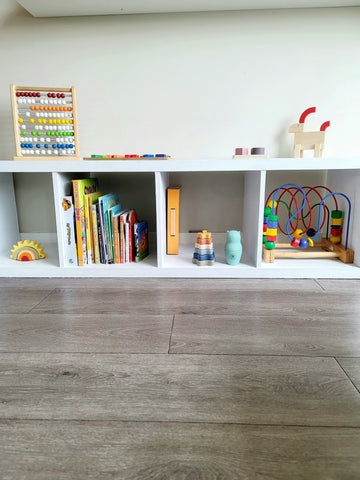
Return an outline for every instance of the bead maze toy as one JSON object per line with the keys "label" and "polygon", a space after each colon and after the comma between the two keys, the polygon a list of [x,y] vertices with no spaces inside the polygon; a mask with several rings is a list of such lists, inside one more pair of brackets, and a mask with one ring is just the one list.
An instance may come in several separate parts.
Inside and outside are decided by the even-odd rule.
{"label": "bead maze toy", "polygon": [[16,155],[12,160],[81,160],[79,153],[79,148],[76,101],[76,94],[75,87],[67,88],[21,87],[11,84],[11,95]]}
{"label": "bead maze toy", "polygon": [[316,107],[310,107],[301,114],[299,121],[299,123],[291,125],[289,129],[289,133],[295,133],[294,142],[294,157],[303,158],[303,154],[304,150],[314,150],[314,157],[322,157],[325,141],[325,133],[326,129],[330,126],[330,121],[327,121],[322,124],[319,131],[311,132],[304,132],[305,120],[310,113],[316,112]]}
{"label": "bead maze toy", "polygon": [[[345,194],[338,192],[333,192],[326,187],[322,186],[311,187],[307,186],[302,187],[289,183],[281,186],[271,192],[266,201],[264,212],[263,241],[263,260],[267,263],[273,263],[276,258],[337,258],[345,263],[353,263],[354,253],[348,246],[348,241],[351,212],[351,201]],[[341,196],[347,201],[348,209],[346,227],[345,245],[341,245],[343,212],[338,207],[336,196]],[[280,204],[285,205],[288,217],[285,229],[280,226],[278,213]],[[277,228],[290,239],[290,243],[277,243]],[[326,237],[317,243],[313,243],[323,228],[327,218]],[[318,219],[316,229],[311,226],[314,214],[315,207],[318,207]],[[330,213],[325,201],[332,198],[336,208]],[[309,198],[311,191],[320,201],[311,205]],[[308,251],[307,247],[317,247],[316,251]],[[329,239],[329,216],[331,216],[331,226]],[[322,196],[319,190],[326,190],[326,195]],[[301,207],[298,200],[297,195],[301,195]],[[298,228],[301,221],[304,228]],[[292,247],[301,249],[298,252]]]}
{"label": "bead maze toy", "polygon": [[206,230],[202,230],[202,232],[198,232],[195,245],[195,249],[192,262],[200,266],[212,266],[215,262],[215,255],[213,245],[212,237],[211,233]]}

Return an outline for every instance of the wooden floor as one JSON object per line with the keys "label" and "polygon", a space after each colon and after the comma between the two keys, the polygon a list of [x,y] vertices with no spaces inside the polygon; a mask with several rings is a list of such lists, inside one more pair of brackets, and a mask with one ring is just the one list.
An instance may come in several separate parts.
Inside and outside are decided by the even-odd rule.
{"label": "wooden floor", "polygon": [[332,280],[69,279],[0,279],[0,480],[273,480],[360,480],[360,280]]}

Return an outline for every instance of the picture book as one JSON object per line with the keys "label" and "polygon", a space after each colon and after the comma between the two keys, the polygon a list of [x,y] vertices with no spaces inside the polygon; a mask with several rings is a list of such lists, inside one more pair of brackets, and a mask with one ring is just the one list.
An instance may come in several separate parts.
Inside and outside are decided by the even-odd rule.
{"label": "picture book", "polygon": [[108,209],[115,205],[119,203],[119,199],[117,194],[113,193],[109,193],[98,198],[99,206],[99,212],[100,222],[102,237],[102,244],[104,260],[105,264],[112,263],[112,250],[111,243],[109,243],[109,230],[108,213]]}
{"label": "picture book", "polygon": [[129,252],[129,262],[133,262],[134,260],[134,246],[133,231],[134,231],[133,227],[137,219],[136,211],[134,210],[129,210],[127,216],[127,222],[129,225],[129,242],[128,246]]}
{"label": "picture book", "polygon": [[92,204],[97,202],[98,198],[103,194],[99,192],[92,192],[84,196],[85,210],[85,225],[86,229],[87,251],[87,256],[88,264],[95,263],[95,260],[93,246],[93,238],[92,215]]}
{"label": "picture book", "polygon": [[114,206],[110,208],[109,207],[108,213],[109,231],[109,235],[110,243],[112,250],[112,255],[113,263],[117,263],[115,261],[115,257],[114,236],[114,226],[113,221],[114,215],[118,214],[123,210],[122,205],[118,204]]}
{"label": "picture book", "polygon": [[98,218],[97,209],[98,205],[94,204],[93,206],[92,204],[92,223],[91,221],[92,227],[93,248],[94,256],[94,263],[99,264],[100,262],[99,240],[98,235]]}
{"label": "picture book", "polygon": [[119,214],[119,231],[120,261],[121,264],[125,263],[125,252],[126,248],[125,241],[125,225],[127,217],[128,210],[125,210]]}
{"label": "picture book", "polygon": [[77,266],[76,244],[75,231],[75,214],[73,200],[73,196],[62,196],[61,199],[62,210],[61,208],[62,216],[62,228],[64,251],[64,262],[65,266]]}
{"label": "picture book", "polygon": [[98,191],[98,180],[95,178],[83,179],[73,180],[73,188],[74,204],[75,214],[76,234],[76,238],[78,258],[78,265],[83,267],[87,262],[87,242],[86,235],[85,212],[85,195]]}
{"label": "picture book", "polygon": [[134,249],[135,253],[134,258],[135,262],[139,262],[149,255],[148,236],[148,221],[142,221],[134,223]]}

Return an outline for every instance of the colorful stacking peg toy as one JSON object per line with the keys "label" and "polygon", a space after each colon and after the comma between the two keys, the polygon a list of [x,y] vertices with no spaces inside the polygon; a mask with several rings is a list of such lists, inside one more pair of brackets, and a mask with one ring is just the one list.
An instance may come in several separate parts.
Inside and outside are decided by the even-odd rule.
{"label": "colorful stacking peg toy", "polygon": [[215,262],[215,256],[211,233],[206,230],[201,231],[203,232],[198,232],[195,245],[195,250],[193,256],[192,262],[200,266],[212,266]]}

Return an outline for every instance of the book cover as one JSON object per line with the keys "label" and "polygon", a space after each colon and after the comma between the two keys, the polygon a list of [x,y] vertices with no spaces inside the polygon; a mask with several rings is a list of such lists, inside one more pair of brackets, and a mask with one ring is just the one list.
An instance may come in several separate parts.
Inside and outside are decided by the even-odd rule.
{"label": "book cover", "polygon": [[103,252],[105,260],[105,263],[112,263],[112,249],[109,228],[108,210],[112,207],[119,203],[119,199],[117,194],[113,193],[109,193],[98,198],[99,206],[100,224],[101,226],[102,234]]}
{"label": "book cover", "polygon": [[65,266],[77,266],[76,244],[75,231],[75,213],[73,201],[73,196],[63,196],[61,206],[62,204],[62,230],[63,234],[64,256],[64,262]]}
{"label": "book cover", "polygon": [[87,243],[86,236],[85,213],[85,203],[84,196],[87,194],[98,191],[98,180],[95,178],[83,179],[73,180],[74,207],[75,211],[76,237],[78,260],[78,265],[83,267],[87,262]]}
{"label": "book cover", "polygon": [[86,230],[87,250],[87,256],[88,264],[95,263],[94,246],[93,234],[92,217],[92,205],[97,202],[98,198],[103,194],[99,192],[93,192],[84,196],[85,212],[85,226]]}
{"label": "book cover", "polygon": [[145,219],[145,221],[137,222],[134,225],[134,249],[135,253],[134,258],[135,262],[139,262],[149,255],[148,236],[148,223]]}

